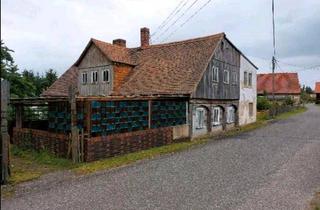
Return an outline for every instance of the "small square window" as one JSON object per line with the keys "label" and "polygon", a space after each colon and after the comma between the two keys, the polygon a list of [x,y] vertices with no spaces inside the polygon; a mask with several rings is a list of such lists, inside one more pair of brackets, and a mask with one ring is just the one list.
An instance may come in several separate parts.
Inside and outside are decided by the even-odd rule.
{"label": "small square window", "polygon": [[224,70],[224,75],[223,80],[225,84],[229,84],[229,71],[228,70]]}

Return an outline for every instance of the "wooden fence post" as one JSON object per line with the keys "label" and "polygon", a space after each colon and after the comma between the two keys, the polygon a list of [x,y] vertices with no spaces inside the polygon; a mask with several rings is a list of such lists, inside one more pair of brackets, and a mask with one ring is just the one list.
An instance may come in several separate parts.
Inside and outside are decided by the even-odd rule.
{"label": "wooden fence post", "polygon": [[70,86],[69,91],[69,100],[71,107],[71,149],[72,159],[74,163],[76,163],[80,162],[80,149],[79,134],[79,130],[77,126],[77,119],[76,100],[76,92],[77,90],[75,86]]}
{"label": "wooden fence post", "polygon": [[9,82],[5,80],[1,80],[1,97],[0,95],[1,101],[1,136],[0,134],[2,150],[1,151],[1,172],[1,182],[2,184],[6,184],[10,173],[9,162],[9,145],[10,137],[8,133],[7,120],[7,108],[9,101],[10,90],[9,87]]}

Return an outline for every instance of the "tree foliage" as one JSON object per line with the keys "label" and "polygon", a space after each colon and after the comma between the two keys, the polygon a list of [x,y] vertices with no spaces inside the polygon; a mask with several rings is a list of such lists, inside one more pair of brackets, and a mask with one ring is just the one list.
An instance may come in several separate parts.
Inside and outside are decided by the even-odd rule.
{"label": "tree foliage", "polygon": [[10,83],[10,87],[11,97],[34,97],[38,96],[56,80],[57,80],[57,72],[52,69],[47,70],[43,75],[36,73],[32,70],[24,70],[20,73],[18,68],[14,61],[13,57],[11,55],[14,51],[5,46],[4,42],[1,39],[1,78],[8,80]]}

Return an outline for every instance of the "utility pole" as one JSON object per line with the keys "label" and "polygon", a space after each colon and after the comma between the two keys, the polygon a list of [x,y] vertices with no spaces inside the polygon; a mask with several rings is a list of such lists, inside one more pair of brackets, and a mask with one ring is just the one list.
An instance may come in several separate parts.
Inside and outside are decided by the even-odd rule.
{"label": "utility pole", "polygon": [[9,82],[1,79],[0,81],[1,83],[1,89],[0,93],[1,103],[1,131],[0,135],[1,141],[1,184],[6,184],[8,180],[9,174],[10,176],[9,157],[9,147],[10,137],[8,133],[7,112],[8,105],[9,101],[10,89]]}
{"label": "utility pole", "polygon": [[[275,59],[276,54],[276,50],[275,35],[275,28],[274,11],[274,0],[272,0],[272,17],[273,33],[273,48],[272,65],[272,100],[274,105],[275,103],[275,71],[276,57]],[[272,113],[272,118],[274,115],[274,113]]]}

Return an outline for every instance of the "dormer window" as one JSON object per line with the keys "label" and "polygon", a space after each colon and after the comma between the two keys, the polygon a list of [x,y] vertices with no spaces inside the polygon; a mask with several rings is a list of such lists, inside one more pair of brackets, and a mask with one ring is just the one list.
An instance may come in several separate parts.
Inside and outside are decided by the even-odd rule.
{"label": "dormer window", "polygon": [[110,80],[110,71],[108,70],[103,70],[102,72],[102,76],[103,82],[109,82]]}
{"label": "dormer window", "polygon": [[86,84],[88,81],[88,77],[87,72],[83,72],[85,73],[82,73],[82,84]]}
{"label": "dormer window", "polygon": [[92,71],[92,73],[91,82],[94,83],[98,82],[98,72],[96,71]]}

